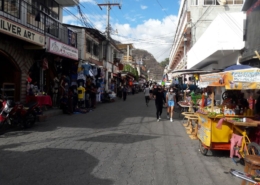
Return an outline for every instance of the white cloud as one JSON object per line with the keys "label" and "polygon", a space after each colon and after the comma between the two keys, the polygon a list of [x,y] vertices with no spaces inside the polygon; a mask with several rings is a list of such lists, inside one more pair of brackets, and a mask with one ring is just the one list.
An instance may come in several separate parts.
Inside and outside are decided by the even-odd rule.
{"label": "white cloud", "polygon": [[[111,34],[112,37],[122,43],[133,43],[136,49],[142,49],[146,50],[152,54],[158,62],[162,62],[165,58],[169,58],[170,51],[173,43],[173,39],[175,32],[175,28],[177,24],[177,16],[172,15],[168,16],[161,20],[155,19],[150,19],[146,20],[134,27],[131,27],[129,23],[123,24],[119,24],[116,20],[111,17],[110,22],[113,30],[117,30],[118,34]],[[86,14],[86,17],[90,20],[94,27],[102,32],[105,32],[106,24],[106,15],[90,15]],[[63,17],[63,22],[69,24],[80,25],[81,23],[75,16],[69,15]]]}
{"label": "white cloud", "polygon": [[142,10],[147,9],[147,6],[143,5],[141,5],[141,9],[144,9]]}
{"label": "white cloud", "polygon": [[173,41],[173,39],[177,17],[172,15],[164,18],[163,20],[159,20],[151,19],[144,21],[143,24],[139,24],[134,28],[127,24],[113,24],[113,28],[118,30],[118,35],[112,35],[113,38],[123,43],[133,43],[135,48],[142,49],[146,50],[152,54],[156,59],[159,62],[163,61],[165,58],[169,58],[169,56]]}

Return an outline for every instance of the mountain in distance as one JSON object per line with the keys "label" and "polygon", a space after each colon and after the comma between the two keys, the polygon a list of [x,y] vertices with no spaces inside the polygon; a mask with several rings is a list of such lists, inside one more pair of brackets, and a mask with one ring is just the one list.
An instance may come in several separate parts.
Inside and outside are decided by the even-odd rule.
{"label": "mountain in distance", "polygon": [[152,54],[145,50],[141,49],[135,49],[133,50],[132,51],[132,57],[137,61],[141,61],[141,59],[142,59],[144,67],[145,67],[145,74],[148,70],[150,71],[149,76],[149,78],[155,80],[155,81],[159,81],[162,80],[164,68],[160,65],[160,63],[156,61]]}

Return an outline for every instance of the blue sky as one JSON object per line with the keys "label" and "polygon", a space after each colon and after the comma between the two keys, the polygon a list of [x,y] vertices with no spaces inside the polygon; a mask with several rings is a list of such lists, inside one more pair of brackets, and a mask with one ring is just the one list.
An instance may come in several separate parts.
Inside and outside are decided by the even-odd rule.
{"label": "blue sky", "polygon": [[[179,7],[180,5],[179,0],[110,0],[110,3],[121,3],[121,9],[116,6],[112,7],[110,14],[110,24],[113,30],[110,35],[115,39],[123,43],[133,43],[135,48],[147,50],[149,52],[155,57],[158,62],[160,62],[169,57],[169,55],[173,42],[173,38],[175,31]],[[107,3],[109,0],[80,0],[80,4],[81,10],[87,20],[91,25],[93,27],[105,33],[107,18],[107,11],[106,7],[102,7],[102,11],[97,4]],[[69,8],[65,8],[63,12],[63,22],[65,23],[77,25],[82,25],[82,24],[79,18],[79,14],[76,7],[71,7]]]}

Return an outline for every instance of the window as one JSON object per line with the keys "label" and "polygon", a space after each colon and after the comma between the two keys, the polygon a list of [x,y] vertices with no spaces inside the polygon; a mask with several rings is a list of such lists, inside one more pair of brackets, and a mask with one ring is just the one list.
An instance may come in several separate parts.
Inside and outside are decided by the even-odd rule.
{"label": "window", "polygon": [[243,4],[244,2],[244,0],[234,0],[234,4]]}
{"label": "window", "polygon": [[52,1],[53,3],[51,7],[52,12],[51,10],[51,16],[54,17],[54,18],[59,20],[59,4],[54,1]]}
{"label": "window", "polygon": [[193,6],[197,6],[198,4],[198,0],[191,0],[191,5]]}
{"label": "window", "polygon": [[92,53],[91,49],[92,43],[92,41],[88,39],[86,41],[86,50],[88,53]]}
{"label": "window", "polygon": [[99,55],[99,45],[95,43],[93,46],[93,55],[98,57]]}
{"label": "window", "polygon": [[204,0],[204,5],[215,5],[215,0]]}
{"label": "window", "polygon": [[56,21],[48,17],[46,17],[46,31],[47,33],[52,35],[56,37],[60,36],[59,35],[59,23]]}
{"label": "window", "polygon": [[0,11],[3,11],[3,6],[2,3],[3,5],[3,0],[0,0]]}
{"label": "window", "polygon": [[55,19],[59,20],[59,4],[52,0],[44,0],[46,1],[38,0],[31,0],[32,2],[30,3],[29,1],[28,3],[33,5],[33,7],[36,7],[40,9],[38,10],[40,10],[48,15],[49,15]]}
{"label": "window", "polygon": [[19,18],[20,16],[20,0],[2,0],[1,3],[1,10],[2,10],[7,13],[14,16],[15,17]]}

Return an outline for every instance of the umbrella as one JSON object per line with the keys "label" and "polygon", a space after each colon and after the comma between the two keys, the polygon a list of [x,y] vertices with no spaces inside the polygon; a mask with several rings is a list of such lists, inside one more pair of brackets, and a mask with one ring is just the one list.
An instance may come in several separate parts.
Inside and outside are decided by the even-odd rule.
{"label": "umbrella", "polygon": [[224,69],[223,71],[227,71],[238,70],[245,69],[254,68],[248,65],[233,65],[231,66],[230,66]]}

